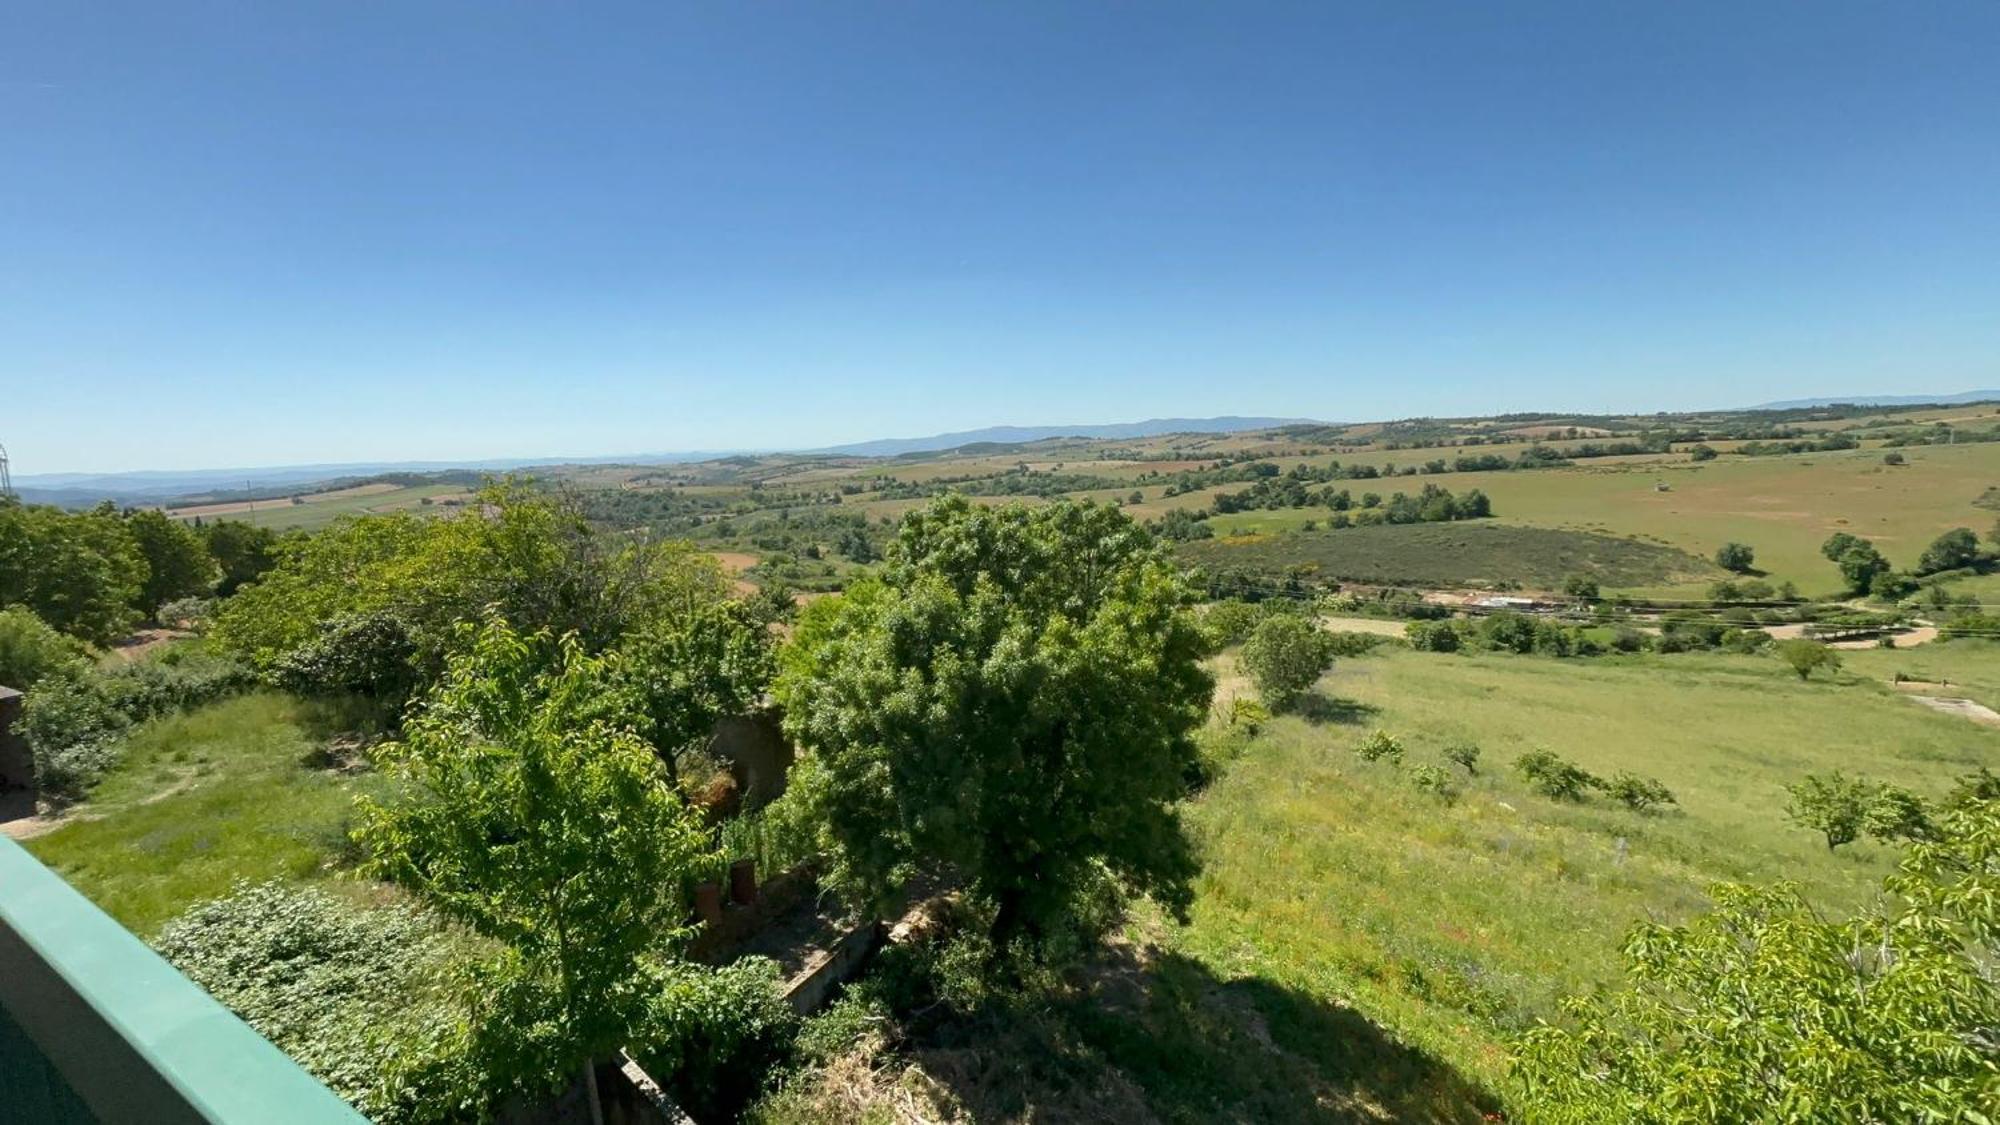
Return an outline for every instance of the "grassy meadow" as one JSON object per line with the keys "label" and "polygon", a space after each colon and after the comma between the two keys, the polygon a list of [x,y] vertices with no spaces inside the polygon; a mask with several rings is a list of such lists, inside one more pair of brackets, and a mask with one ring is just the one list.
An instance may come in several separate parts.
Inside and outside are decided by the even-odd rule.
{"label": "grassy meadow", "polygon": [[148,722],[129,739],[123,760],[59,828],[26,841],[24,846],[134,933],[147,937],[191,903],[225,894],[235,880],[306,879],[320,875],[343,848],[353,799],[361,787],[375,782],[374,775],[345,775],[318,762],[329,728],[319,707],[277,693],[256,693]]}
{"label": "grassy meadow", "polygon": [[[1717,881],[1796,881],[1825,908],[1844,911],[1873,900],[1895,852],[1865,841],[1829,853],[1818,835],[1787,823],[1783,787],[1807,773],[1839,769],[1942,796],[1954,778],[1980,765],[2000,766],[1993,731],[1910,704],[1879,679],[1896,653],[1862,654],[1838,680],[1802,683],[1770,657],[1686,655],[1570,660],[1492,655],[1452,656],[1395,651],[1341,662],[1320,684],[1319,719],[1278,718],[1191,808],[1206,856],[1192,926],[1172,932],[1166,944],[1222,980],[1254,979],[1362,1013],[1422,1059],[1490,1092],[1505,1089],[1506,1037],[1553,1011],[1556,997],[1618,979],[1620,937],[1640,920],[1679,920],[1705,907],[1704,888]],[[1661,779],[1679,796],[1679,808],[1659,815],[1633,813],[1599,796],[1571,805],[1532,795],[1507,767],[1516,754],[1544,746],[1604,777],[1625,770]],[[1412,789],[1403,774],[1460,739],[1482,747],[1479,769],[1452,803]],[[1350,748],[1377,727],[1397,735],[1407,748],[1403,769],[1359,760]],[[2000,646],[1980,645],[1947,657],[1960,676],[2000,684]]]}

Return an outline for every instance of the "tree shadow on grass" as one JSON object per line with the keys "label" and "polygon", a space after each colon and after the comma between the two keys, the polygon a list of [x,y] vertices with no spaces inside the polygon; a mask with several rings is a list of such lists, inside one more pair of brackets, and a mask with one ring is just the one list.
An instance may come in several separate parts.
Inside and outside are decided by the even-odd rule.
{"label": "tree shadow on grass", "polygon": [[1107,952],[1079,983],[1054,1003],[958,1024],[911,1052],[929,1080],[943,1087],[975,1120],[1215,1122],[1476,1122],[1499,1107],[1496,1096],[1439,1059],[1397,1042],[1357,1012],[1261,978],[1223,980],[1198,961],[1173,952],[1143,956],[1127,946]]}
{"label": "tree shadow on grass", "polygon": [[1380,708],[1367,703],[1328,696],[1316,691],[1309,691],[1299,698],[1293,709],[1294,713],[1312,724],[1326,724],[1361,725],[1380,712]]}

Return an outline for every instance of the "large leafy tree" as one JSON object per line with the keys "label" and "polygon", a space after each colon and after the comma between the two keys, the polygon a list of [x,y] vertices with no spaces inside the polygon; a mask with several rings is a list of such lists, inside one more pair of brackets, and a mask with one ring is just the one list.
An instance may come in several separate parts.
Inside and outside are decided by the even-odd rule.
{"label": "large leafy tree", "polygon": [[1915,843],[1888,884],[1893,905],[1846,919],[1828,919],[1805,903],[1796,888],[1721,887],[1714,893],[1715,910],[1683,926],[1643,925],[1626,941],[1631,987],[1604,997],[1570,1003],[1568,1024],[1535,1028],[1521,1042],[1516,1071],[1530,1119],[1555,1123],[1988,1121],[2000,1098],[2000,984],[1992,970],[2000,955],[2000,803],[1989,795],[1960,800],[1937,827],[1935,840]]}
{"label": "large leafy tree", "polygon": [[123,635],[135,622],[148,572],[147,563],[124,522],[108,507],[85,513],[70,513],[53,507],[25,505],[0,497],[0,605],[25,604],[45,622],[66,633],[97,644],[107,644]]}
{"label": "large leafy tree", "polygon": [[271,529],[237,520],[218,520],[202,529],[203,539],[222,573],[216,592],[227,597],[246,584],[256,581],[277,562],[276,546],[279,538]]}
{"label": "large leafy tree", "polygon": [[1064,502],[1033,509],[975,507],[955,495],[905,517],[880,581],[816,606],[803,619],[777,688],[792,732],[824,765],[824,801],[839,874],[874,900],[887,899],[915,870],[948,867],[964,875],[974,896],[990,905],[995,945],[1035,953],[1071,928],[1078,903],[1095,891],[1148,894],[1178,913],[1189,905],[1196,862],[1175,805],[1196,762],[1192,736],[1208,705],[1213,683],[1199,664],[1207,645],[1189,613],[1190,591],[1144,531],[1115,509]]}
{"label": "large leafy tree", "polygon": [[203,538],[191,528],[156,509],[143,509],[130,512],[125,518],[127,530],[147,564],[147,576],[139,591],[136,606],[150,619],[156,618],[160,606],[173,599],[207,593],[220,574]]}
{"label": "large leafy tree", "polygon": [[632,731],[642,719],[625,710],[607,659],[588,655],[574,637],[524,636],[496,618],[474,634],[383,759],[402,784],[401,796],[389,802],[361,801],[359,836],[374,872],[410,887],[425,902],[504,946],[505,954],[485,970],[480,993],[486,1018],[474,1035],[474,1053],[496,1091],[534,1089],[624,1041],[645,1012],[644,955],[677,935],[686,911],[678,888],[710,849],[698,817],[669,785],[653,749]]}

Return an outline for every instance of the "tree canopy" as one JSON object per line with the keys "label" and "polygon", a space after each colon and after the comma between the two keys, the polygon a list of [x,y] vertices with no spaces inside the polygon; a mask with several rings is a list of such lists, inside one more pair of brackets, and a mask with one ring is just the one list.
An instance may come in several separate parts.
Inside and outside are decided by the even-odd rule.
{"label": "tree canopy", "polygon": [[1208,646],[1188,611],[1192,593],[1143,530],[1114,508],[1064,502],[1033,509],[975,507],[960,497],[945,497],[905,518],[881,579],[809,608],[777,685],[789,730],[824,765],[826,813],[839,876],[871,899],[885,900],[915,871],[949,865],[966,875],[972,895],[993,909],[989,933],[997,946],[1038,952],[1068,927],[1080,899],[1098,892],[1150,894],[1177,914],[1188,908],[1196,862],[1176,806],[1198,762],[1192,735],[1205,716],[1213,683],[1199,664]]}
{"label": "tree canopy", "polygon": [[427,904],[503,945],[504,951],[483,973],[484,1020],[472,1032],[471,1056],[498,1092],[541,1083],[622,1042],[645,1012],[640,957],[678,935],[686,909],[678,889],[710,847],[698,816],[670,785],[652,748],[632,732],[643,720],[623,707],[607,658],[588,655],[577,638],[523,635],[496,617],[472,634],[398,741],[378,753],[403,788],[394,800],[361,800],[358,833],[374,873],[408,886]]}

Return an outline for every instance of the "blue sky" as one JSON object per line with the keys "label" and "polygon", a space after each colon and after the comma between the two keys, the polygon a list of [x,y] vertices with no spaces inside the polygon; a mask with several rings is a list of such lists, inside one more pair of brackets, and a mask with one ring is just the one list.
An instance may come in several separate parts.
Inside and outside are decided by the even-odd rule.
{"label": "blue sky", "polygon": [[803,446],[985,426],[1236,413],[1348,419],[1532,409],[1650,409],[1744,404],[1805,394],[1952,391],[2000,384],[2000,3],[1961,3],[965,4],[180,3],[15,3],[0,4],[0,433],[18,473]]}

